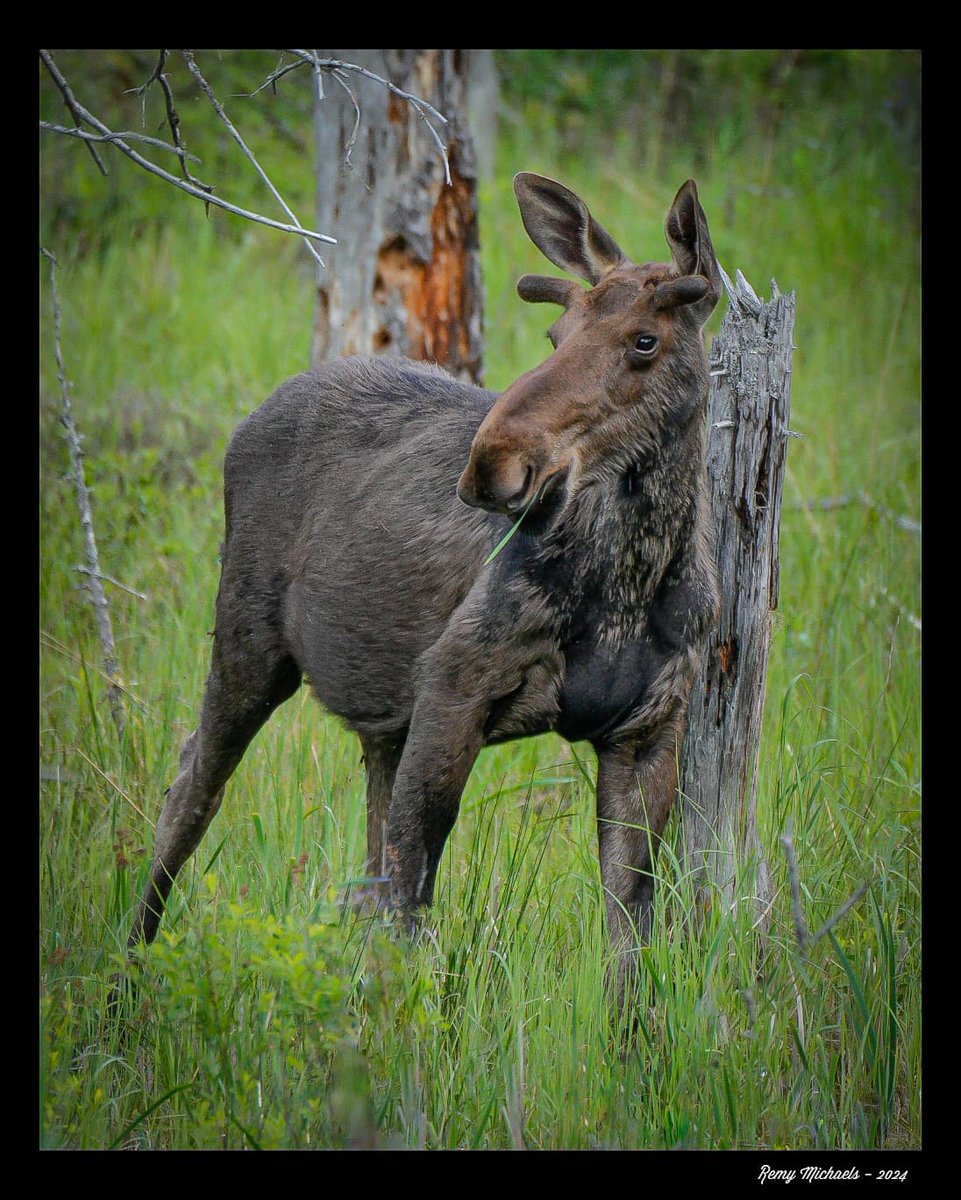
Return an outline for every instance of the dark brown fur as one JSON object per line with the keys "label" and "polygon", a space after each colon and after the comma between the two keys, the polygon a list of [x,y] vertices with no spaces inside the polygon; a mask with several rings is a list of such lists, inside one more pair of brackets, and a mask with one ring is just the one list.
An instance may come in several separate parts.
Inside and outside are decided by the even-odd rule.
{"label": "dark brown fur", "polygon": [[[700,331],[721,293],[716,262],[693,182],[681,188],[667,219],[672,263],[632,265],[575,195],[553,181],[524,173],[514,181],[526,229],[550,260],[593,285],[526,276],[518,287],[523,297],[565,305],[551,332],[556,352],[500,395],[457,382],[436,367],[395,359],[337,361],[288,381],[233,435],[225,465],[226,535],[211,667],[199,727],[188,740],[160,819],[152,873],[131,934],[131,945],[154,938],[170,886],[219,808],[224,786],[262,722],[308,678],[320,700],[361,736],[368,776],[368,866],[384,902],[407,913],[431,902],[438,863],[472,765],[484,744],[553,730],[594,743],[599,760],[597,806],[601,867],[613,943],[626,957],[649,920],[654,852],[673,802],[688,692],[717,604],[703,473],[708,370]],[[518,533],[488,566],[484,561],[517,515],[528,509]]]}

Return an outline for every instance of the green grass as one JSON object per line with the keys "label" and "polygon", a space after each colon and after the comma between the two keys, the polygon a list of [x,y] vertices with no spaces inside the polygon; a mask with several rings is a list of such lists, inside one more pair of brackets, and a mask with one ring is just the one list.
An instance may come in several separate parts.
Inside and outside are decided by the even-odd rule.
{"label": "green grass", "polygon": [[[570,119],[554,119],[533,65],[504,97],[509,111],[481,197],[489,386],[500,387],[546,356],[547,309],[517,300],[515,279],[546,267],[519,222],[509,180],[521,168],[556,176],[574,188],[629,252],[645,259],[664,253],[662,219],[679,184],[695,176],[724,268],[799,293],[792,424],[781,536],[781,601],[775,624],[759,779],[761,838],[778,889],[766,935],[748,904],[683,920],[699,903],[668,842],[634,1040],[609,1013],[589,748],[549,737],[484,751],[470,779],[423,937],[409,945],[379,919],[358,919],[340,901],[364,860],[364,780],[358,744],[302,690],[259,734],[228,787],[224,808],[180,878],[122,1034],[103,1015],[181,741],[195,725],[205,676],[223,530],[220,464],[231,428],[310,357],[312,268],[295,240],[238,222],[132,174],[103,186],[82,146],[45,144],[45,242],[59,257],[65,353],[94,501],[103,570],[149,598],[109,589],[129,717],[125,743],[117,748],[89,603],[74,566],[85,558],[60,425],[44,261],[41,541],[41,1143],[48,1147],[476,1147],[913,1148],[921,1143],[919,539],[889,514],[920,520],[917,176],[878,98],[897,73],[865,55],[842,64],[830,104],[800,86],[774,118],[752,125],[749,103],[691,117],[689,155],[664,134],[664,122],[634,123],[621,112],[591,108],[600,86],[583,59],[549,71]],[[814,932],[866,881],[865,896],[805,954],[798,947],[781,835],[792,832],[806,924]],[[294,172],[292,147],[278,144],[282,171]]]}

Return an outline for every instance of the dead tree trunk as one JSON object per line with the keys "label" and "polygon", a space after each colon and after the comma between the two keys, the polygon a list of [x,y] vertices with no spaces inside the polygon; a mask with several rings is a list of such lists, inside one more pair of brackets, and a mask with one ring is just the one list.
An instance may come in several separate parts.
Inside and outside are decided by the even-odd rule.
{"label": "dead tree trunk", "polygon": [[322,53],[362,67],[434,106],[448,121],[436,128],[447,149],[451,183],[446,183],[444,161],[422,117],[410,103],[371,78],[357,74],[326,76],[323,99],[317,101],[318,217],[322,228],[335,229],[339,245],[323,252],[328,271],[321,273],[313,350],[313,363],[342,355],[363,354],[402,356],[439,362],[460,379],[482,382],[482,292],[478,249],[475,157],[466,121],[467,75],[471,51],[433,50],[343,50]]}
{"label": "dead tree trunk", "polygon": [[795,294],[781,295],[772,280],[772,301],[762,302],[738,272],[736,287],[725,278],[731,305],[712,347],[708,461],[722,612],[691,697],[681,774],[684,854],[689,867],[733,905],[737,865],[754,866],[753,878],[741,878],[742,898],[749,886],[763,915],[770,899],[770,877],[758,836],[757,809],[758,762],[773,609],[777,608],[779,583],[778,537],[788,431],[795,306]]}

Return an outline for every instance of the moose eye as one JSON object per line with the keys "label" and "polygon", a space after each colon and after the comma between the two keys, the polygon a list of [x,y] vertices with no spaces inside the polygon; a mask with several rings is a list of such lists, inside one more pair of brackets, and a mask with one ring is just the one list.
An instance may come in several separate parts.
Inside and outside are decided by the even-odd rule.
{"label": "moose eye", "polygon": [[655,335],[647,334],[640,334],[634,340],[633,347],[636,352],[644,356],[649,356],[653,354],[656,349],[658,343],[658,339]]}

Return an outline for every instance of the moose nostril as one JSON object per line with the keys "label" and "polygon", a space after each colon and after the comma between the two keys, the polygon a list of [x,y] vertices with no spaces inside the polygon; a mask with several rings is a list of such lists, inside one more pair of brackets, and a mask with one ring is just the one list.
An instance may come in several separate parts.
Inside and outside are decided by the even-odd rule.
{"label": "moose nostril", "polygon": [[513,512],[520,508],[524,503],[527,497],[533,482],[535,472],[532,464],[529,464],[526,470],[522,486],[517,492],[506,501],[506,507],[508,511]]}
{"label": "moose nostril", "polygon": [[513,458],[496,460],[489,455],[475,457],[465,470],[458,483],[457,494],[461,501],[470,506],[483,508],[491,511],[511,514],[522,508],[528,499],[538,473],[536,462],[527,462]]}

